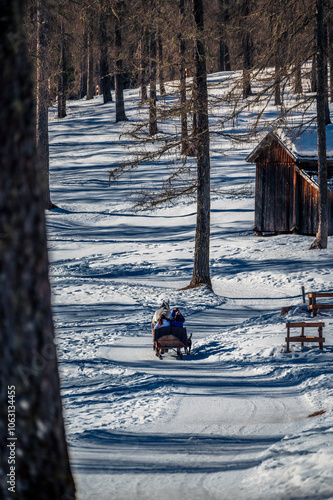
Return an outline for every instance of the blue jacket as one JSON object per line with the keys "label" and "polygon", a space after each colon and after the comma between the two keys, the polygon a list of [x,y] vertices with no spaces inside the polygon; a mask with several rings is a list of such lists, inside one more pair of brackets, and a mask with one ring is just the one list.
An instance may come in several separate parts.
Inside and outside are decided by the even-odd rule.
{"label": "blue jacket", "polygon": [[183,327],[183,323],[185,322],[185,319],[183,315],[178,311],[177,317],[176,315],[177,311],[173,310],[170,316],[170,321],[171,319],[172,326],[181,327]]}

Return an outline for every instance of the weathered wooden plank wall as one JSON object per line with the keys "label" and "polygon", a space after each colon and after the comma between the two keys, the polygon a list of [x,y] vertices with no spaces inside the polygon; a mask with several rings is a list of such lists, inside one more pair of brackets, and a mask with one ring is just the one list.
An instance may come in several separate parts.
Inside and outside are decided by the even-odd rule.
{"label": "weathered wooden plank wall", "polygon": [[[255,214],[255,229],[259,232],[272,232],[283,233],[297,230],[300,234],[309,235],[315,235],[318,228],[318,188],[303,175],[293,160],[277,141],[261,151],[257,160],[256,175]],[[329,234],[333,235],[333,192],[329,192]],[[306,171],[306,162],[302,166]],[[309,166],[309,170],[313,170],[313,166]]]}

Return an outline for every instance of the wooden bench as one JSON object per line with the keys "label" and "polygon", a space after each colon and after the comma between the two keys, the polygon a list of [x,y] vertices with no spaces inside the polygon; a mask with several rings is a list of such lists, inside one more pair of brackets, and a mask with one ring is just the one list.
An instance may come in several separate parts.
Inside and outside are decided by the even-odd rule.
{"label": "wooden bench", "polygon": [[[286,352],[291,352],[289,348],[290,342],[301,342],[301,346],[303,347],[305,342],[319,342],[319,349],[323,350],[323,342],[325,342],[325,338],[323,338],[322,333],[325,323],[321,322],[286,322],[287,332],[287,336],[285,340],[287,344]],[[318,328],[318,337],[305,335],[305,328]],[[296,328],[301,328],[301,335],[290,337],[290,328]]]}
{"label": "wooden bench", "polygon": [[333,293],[323,293],[311,292],[313,293],[308,293],[309,304],[308,308],[307,308],[310,313],[311,311],[314,318],[317,314],[318,309],[333,309],[333,304],[317,304],[317,298],[331,298],[333,297]]}

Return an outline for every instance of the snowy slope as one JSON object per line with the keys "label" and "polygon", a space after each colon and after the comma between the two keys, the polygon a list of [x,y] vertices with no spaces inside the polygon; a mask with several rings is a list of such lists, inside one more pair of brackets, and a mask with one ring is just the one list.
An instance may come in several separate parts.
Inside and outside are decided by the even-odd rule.
{"label": "snowy slope", "polygon": [[[195,201],[187,200],[146,212],[132,212],[130,194],[131,190],[150,185],[157,188],[168,168],[166,160],[144,166],[109,186],[108,175],[109,169],[131,154],[126,147],[128,141],[122,133],[131,127],[131,120],[144,120],[146,108],[137,109],[139,94],[133,89],[125,94],[129,123],[115,124],[114,103],[102,105],[102,98],[69,102],[68,116],[60,121],[52,109],[50,116],[51,185],[53,202],[60,207],[47,215],[55,316],[67,434],[80,499],[148,500],[239,499],[333,499],[333,431],[332,408],[333,314],[328,310],[317,317],[325,322],[325,347],[293,345],[291,354],[285,354],[285,321],[311,319],[301,301],[301,285],[307,292],[333,290],[332,237],[327,250],[316,252],[308,250],[313,238],[293,235],[261,238],[253,236],[255,167],[244,161],[256,143],[236,147],[219,134],[212,136],[211,148],[213,189],[212,206],[211,270],[214,293],[204,289],[178,291],[191,280],[193,259],[195,220]],[[150,327],[151,316],[165,296],[185,314],[188,331],[193,333],[194,344],[192,354],[179,361],[169,354],[161,361],[153,354]],[[212,116],[212,125],[216,131],[223,108],[217,105]],[[248,113],[239,119],[235,134],[251,117]],[[280,317],[281,306],[294,306],[286,316]],[[309,418],[311,414],[322,410],[326,413]],[[212,75],[211,80],[218,81],[220,75]]]}

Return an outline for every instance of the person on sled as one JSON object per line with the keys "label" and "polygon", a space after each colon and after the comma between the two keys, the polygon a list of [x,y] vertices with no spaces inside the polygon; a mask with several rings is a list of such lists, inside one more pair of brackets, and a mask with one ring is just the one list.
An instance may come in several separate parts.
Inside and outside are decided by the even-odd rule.
{"label": "person on sled", "polygon": [[155,330],[159,328],[170,326],[170,322],[167,318],[165,313],[161,314],[154,328]]}
{"label": "person on sled", "polygon": [[171,324],[172,326],[179,327],[183,327],[183,323],[185,322],[185,318],[184,317],[181,313],[178,307],[175,307],[172,311],[170,316]]}
{"label": "person on sled", "polygon": [[165,299],[164,299],[161,305],[155,312],[152,319],[151,324],[152,332],[154,335],[154,329],[161,315],[164,314],[167,320],[170,316],[170,310],[169,301]]}

